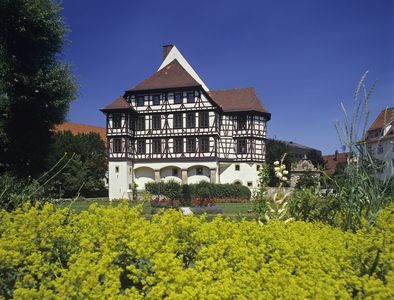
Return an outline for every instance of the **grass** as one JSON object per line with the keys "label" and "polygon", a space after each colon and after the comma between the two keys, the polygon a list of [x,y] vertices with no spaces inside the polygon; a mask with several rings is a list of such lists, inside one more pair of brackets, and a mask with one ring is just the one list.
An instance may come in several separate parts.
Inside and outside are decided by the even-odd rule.
{"label": "grass", "polygon": [[[64,208],[69,207],[78,213],[84,210],[87,210],[90,205],[94,203],[104,206],[116,206],[121,202],[115,202],[111,203],[107,198],[93,198],[91,199],[81,200],[77,200],[73,202],[64,202],[56,203],[55,206],[59,208]],[[230,216],[248,216],[252,215],[252,203],[248,202],[249,203],[218,203],[215,204],[223,209],[223,215]],[[149,203],[145,203],[143,207],[143,215],[152,215],[157,210],[152,208]],[[139,203],[133,202],[129,202],[129,207],[134,207]]]}

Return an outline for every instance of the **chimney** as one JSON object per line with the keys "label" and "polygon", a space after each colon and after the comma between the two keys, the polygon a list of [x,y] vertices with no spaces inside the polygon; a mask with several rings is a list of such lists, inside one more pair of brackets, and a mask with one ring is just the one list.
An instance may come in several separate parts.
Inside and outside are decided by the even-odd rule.
{"label": "chimney", "polygon": [[170,44],[168,45],[164,45],[163,48],[163,62],[168,55],[171,50],[174,46],[175,45]]}

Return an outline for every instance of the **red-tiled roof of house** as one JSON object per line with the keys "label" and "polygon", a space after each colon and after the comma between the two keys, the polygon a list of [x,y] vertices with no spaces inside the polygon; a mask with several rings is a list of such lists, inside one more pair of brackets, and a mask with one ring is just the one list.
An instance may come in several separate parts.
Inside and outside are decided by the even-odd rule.
{"label": "red-tiled roof of house", "polygon": [[65,122],[63,123],[55,126],[54,131],[57,132],[69,131],[74,135],[81,134],[94,133],[98,133],[103,141],[107,142],[106,133],[106,128],[101,127],[82,124],[69,122]]}
{"label": "red-tiled roof of house", "polygon": [[323,158],[325,162],[325,170],[328,175],[331,175],[336,172],[335,171],[337,167],[338,164],[346,164],[347,162],[348,153],[340,153],[336,152],[335,154],[325,155],[324,154]]}
{"label": "red-tiled roof of house", "polygon": [[130,108],[130,104],[126,101],[126,99],[121,96],[120,96],[111,103],[107,105],[103,108],[102,107],[101,111],[111,110],[126,109]]}
{"label": "red-tiled roof of house", "polygon": [[176,58],[173,61],[163,68],[148,78],[129,90],[130,91],[152,90],[157,89],[175,88],[188,87],[195,87],[200,85],[182,66]]}
{"label": "red-tiled roof of house", "polygon": [[255,111],[259,112],[268,113],[262,105],[253,88],[249,87],[247,88],[243,88],[222,90],[210,91],[208,93],[211,98],[226,112],[249,111]]}
{"label": "red-tiled roof of house", "polygon": [[394,120],[394,107],[390,108],[389,108],[382,110],[378,116],[372,124],[368,130],[369,131],[370,131],[382,128],[386,125],[391,124]]}

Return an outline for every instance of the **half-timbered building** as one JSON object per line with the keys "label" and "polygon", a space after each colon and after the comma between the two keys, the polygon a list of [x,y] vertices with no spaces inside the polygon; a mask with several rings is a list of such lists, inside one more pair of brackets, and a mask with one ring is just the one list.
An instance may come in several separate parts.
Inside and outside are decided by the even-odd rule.
{"label": "half-timbered building", "polygon": [[253,88],[245,88],[211,91],[174,45],[166,45],[164,49],[163,61],[157,72],[145,80],[128,90],[120,97],[102,109],[106,116],[109,165],[109,199],[128,197],[134,181],[142,190],[147,182],[175,180],[181,183],[196,183],[203,180],[218,183],[238,183],[252,188],[257,187],[259,167],[265,159],[266,122],[270,120],[270,115],[262,105]]}

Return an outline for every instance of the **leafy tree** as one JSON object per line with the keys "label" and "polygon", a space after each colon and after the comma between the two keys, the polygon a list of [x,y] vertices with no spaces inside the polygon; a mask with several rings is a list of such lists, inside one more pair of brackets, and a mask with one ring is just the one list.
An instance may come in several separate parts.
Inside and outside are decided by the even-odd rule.
{"label": "leafy tree", "polygon": [[270,179],[268,185],[272,187],[274,186],[278,186],[279,182],[277,177],[275,176],[274,165],[274,161],[280,161],[286,152],[287,154],[284,159],[284,163],[288,171],[291,172],[291,165],[295,160],[294,155],[290,151],[289,147],[283,142],[272,139],[267,139],[266,144],[266,161],[269,166],[269,177]]}
{"label": "leafy tree", "polygon": [[51,130],[54,125],[64,121],[71,100],[75,98],[76,92],[76,85],[67,64],[60,62],[59,56],[65,41],[66,28],[60,12],[61,8],[59,4],[49,0],[1,0],[0,5],[0,146],[0,171],[9,171],[20,177],[42,173],[43,162],[47,153],[51,138]]}
{"label": "leafy tree", "polygon": [[66,154],[66,158],[71,159],[70,162],[66,159],[62,161],[69,163],[65,166],[63,162],[59,164],[56,170],[60,171],[59,175],[49,182],[46,191],[53,195],[57,195],[61,192],[61,196],[70,197],[74,197],[79,191],[82,196],[101,196],[106,194],[104,187],[104,180],[107,169],[106,156],[106,146],[97,133],[82,134],[74,135],[68,131],[56,133],[53,138],[48,156],[46,160],[46,169],[50,169],[53,166]]}

